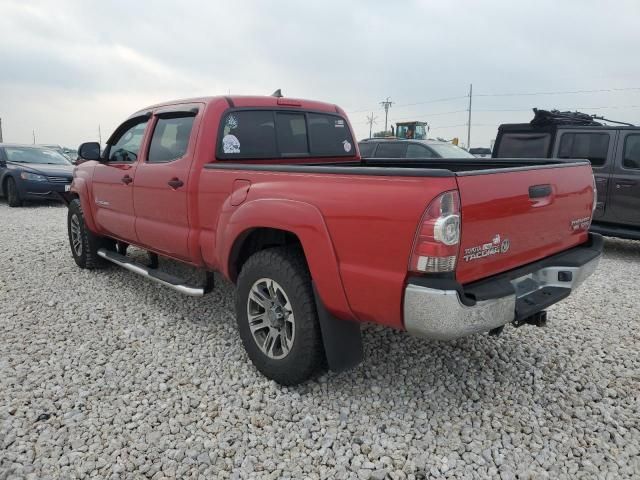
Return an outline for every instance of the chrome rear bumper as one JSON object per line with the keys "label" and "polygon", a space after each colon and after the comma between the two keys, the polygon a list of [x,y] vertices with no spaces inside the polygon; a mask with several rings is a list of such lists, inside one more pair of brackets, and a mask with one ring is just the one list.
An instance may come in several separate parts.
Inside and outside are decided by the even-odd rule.
{"label": "chrome rear bumper", "polygon": [[406,330],[413,335],[426,338],[442,340],[451,340],[471,334],[485,332],[512,322],[518,319],[519,312],[534,312],[539,311],[564,298],[594,272],[602,255],[599,255],[580,266],[547,266],[509,281],[513,287],[513,293],[497,298],[476,301],[472,306],[462,303],[458,290],[442,290],[409,283],[404,291],[404,322]]}

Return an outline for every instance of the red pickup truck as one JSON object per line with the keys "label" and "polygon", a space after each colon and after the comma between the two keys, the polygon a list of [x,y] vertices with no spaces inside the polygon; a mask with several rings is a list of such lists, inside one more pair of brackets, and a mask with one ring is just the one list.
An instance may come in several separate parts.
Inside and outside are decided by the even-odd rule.
{"label": "red pickup truck", "polygon": [[[103,152],[96,142],[81,145],[70,193],[66,193],[70,250],[79,268],[94,268],[109,261],[187,295],[203,295],[212,289],[214,270],[236,285],[236,313],[240,337],[251,360],[264,375],[283,384],[299,384],[324,366],[340,371],[362,361],[361,321],[381,324],[427,338],[447,340],[478,332],[500,333],[504,325],[541,324],[546,320],[544,309],[569,295],[596,267],[602,252],[602,237],[588,232],[593,210],[595,188],[590,162],[547,159],[361,159],[346,113],[336,105],[290,98],[223,96],[162,103],[136,112],[114,131]],[[171,258],[202,270],[203,284],[195,286],[158,269],[158,256]],[[125,253],[129,244],[149,251],[150,264],[135,262]]]}

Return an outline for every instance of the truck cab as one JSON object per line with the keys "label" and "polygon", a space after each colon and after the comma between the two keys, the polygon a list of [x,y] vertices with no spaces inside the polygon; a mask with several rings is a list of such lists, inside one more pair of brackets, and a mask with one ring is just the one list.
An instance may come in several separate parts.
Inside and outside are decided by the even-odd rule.
{"label": "truck cab", "polygon": [[605,235],[623,238],[640,239],[640,127],[629,125],[608,125],[594,121],[589,124],[568,123],[564,124],[547,123],[537,124],[528,123],[500,125],[493,152],[493,158],[581,158],[589,160],[593,170],[597,191],[597,200],[591,230]]}

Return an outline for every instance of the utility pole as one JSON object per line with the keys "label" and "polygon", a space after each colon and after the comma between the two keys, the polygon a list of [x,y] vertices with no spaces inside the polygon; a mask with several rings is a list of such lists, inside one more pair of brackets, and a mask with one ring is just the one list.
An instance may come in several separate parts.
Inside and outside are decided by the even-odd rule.
{"label": "utility pole", "polygon": [[471,122],[472,100],[472,84],[470,84],[469,95],[468,119],[467,127],[467,150],[471,147],[470,142],[471,126]]}
{"label": "utility pole", "polygon": [[2,120],[0,117],[0,143],[4,142],[3,141],[2,128]]}
{"label": "utility pole", "polygon": [[387,97],[385,101],[380,102],[380,103],[383,107],[385,110],[385,135],[387,131],[388,119],[388,111],[390,107],[394,102],[390,101],[390,97]]}
{"label": "utility pole", "polygon": [[99,141],[100,145],[102,145],[101,134],[101,128],[99,123],[98,127]]}
{"label": "utility pole", "polygon": [[372,125],[376,123],[376,118],[372,112],[370,116],[367,116],[367,123],[369,124],[370,130],[369,134],[369,138],[372,138]]}
{"label": "utility pole", "polygon": [[35,130],[32,130],[33,140],[33,144],[35,144],[36,143]]}

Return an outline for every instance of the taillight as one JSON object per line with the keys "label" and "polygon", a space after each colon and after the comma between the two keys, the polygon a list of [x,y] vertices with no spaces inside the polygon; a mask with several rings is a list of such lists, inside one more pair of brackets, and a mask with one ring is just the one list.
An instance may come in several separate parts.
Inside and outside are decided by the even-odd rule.
{"label": "taillight", "polygon": [[409,270],[413,272],[430,273],[449,272],[454,271],[456,265],[460,236],[460,200],[458,192],[454,190],[442,194],[432,201],[424,213],[417,230],[409,265]]}
{"label": "taillight", "polygon": [[591,214],[592,220],[597,206],[597,187],[595,177],[596,176],[592,175],[592,188],[593,194],[592,215]]}

